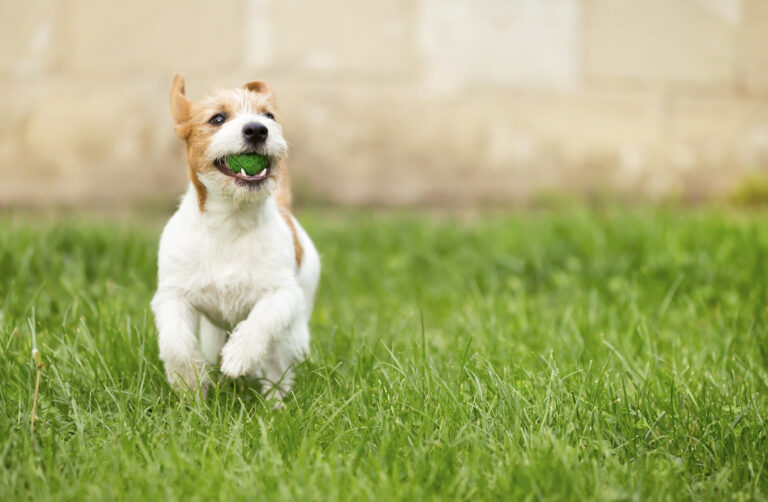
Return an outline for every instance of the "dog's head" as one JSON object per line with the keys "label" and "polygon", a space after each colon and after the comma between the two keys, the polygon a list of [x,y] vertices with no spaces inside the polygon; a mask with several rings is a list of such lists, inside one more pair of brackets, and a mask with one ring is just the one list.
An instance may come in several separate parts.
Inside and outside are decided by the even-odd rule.
{"label": "dog's head", "polygon": [[[170,93],[170,106],[177,135],[185,141],[191,179],[198,193],[198,200],[202,209],[209,191],[247,200],[265,198],[275,189],[283,159],[287,152],[287,144],[282,134],[281,126],[277,121],[274,95],[267,83],[260,81],[247,82],[242,88],[221,90],[199,101],[192,101],[185,96],[184,80],[178,73],[173,81]],[[267,158],[266,168],[258,173],[235,172],[230,168],[227,157],[238,154],[256,154]]]}

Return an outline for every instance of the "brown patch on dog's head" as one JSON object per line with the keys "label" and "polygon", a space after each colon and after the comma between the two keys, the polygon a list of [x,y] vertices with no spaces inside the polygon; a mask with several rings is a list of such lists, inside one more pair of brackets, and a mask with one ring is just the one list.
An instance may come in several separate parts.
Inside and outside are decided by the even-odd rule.
{"label": "brown patch on dog's head", "polygon": [[[270,86],[262,81],[252,81],[239,88],[216,91],[210,96],[198,101],[193,101],[186,97],[184,79],[178,73],[173,80],[170,92],[170,104],[171,114],[174,120],[176,134],[186,143],[186,154],[189,167],[189,176],[197,192],[200,211],[204,210],[208,190],[200,178],[216,174],[221,176],[213,162],[210,149],[212,138],[226,122],[244,113],[267,116],[274,120],[276,113],[276,103]],[[274,169],[270,169],[268,177],[277,182],[279,177],[277,171],[282,159],[275,158]],[[222,180],[222,183],[234,182],[231,180]],[[280,140],[284,142],[281,135]]]}
{"label": "brown patch on dog's head", "polygon": [[266,82],[257,80],[249,82],[243,85],[243,88],[253,92],[267,96],[272,97],[272,91],[270,86]]}

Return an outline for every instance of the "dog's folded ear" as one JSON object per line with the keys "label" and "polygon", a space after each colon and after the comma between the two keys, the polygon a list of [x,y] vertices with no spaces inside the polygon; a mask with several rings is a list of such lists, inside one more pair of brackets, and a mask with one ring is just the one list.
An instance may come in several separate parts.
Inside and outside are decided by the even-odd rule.
{"label": "dog's folded ear", "polygon": [[247,83],[243,85],[244,88],[257,93],[268,95],[272,93],[271,87],[265,81],[252,81]]}
{"label": "dog's folded ear", "polygon": [[183,77],[179,74],[175,74],[170,91],[170,106],[171,114],[177,125],[178,125],[186,121],[190,118],[191,108],[191,102],[185,95],[185,85]]}

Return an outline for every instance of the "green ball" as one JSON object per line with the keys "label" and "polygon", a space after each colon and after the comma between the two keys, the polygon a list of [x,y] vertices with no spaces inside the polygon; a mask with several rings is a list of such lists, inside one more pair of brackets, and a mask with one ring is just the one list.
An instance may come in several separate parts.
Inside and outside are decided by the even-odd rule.
{"label": "green ball", "polygon": [[267,157],[257,154],[247,153],[245,154],[241,154],[231,155],[227,157],[227,163],[231,170],[236,173],[240,173],[243,169],[248,176],[252,176],[259,173],[269,166],[269,160]]}

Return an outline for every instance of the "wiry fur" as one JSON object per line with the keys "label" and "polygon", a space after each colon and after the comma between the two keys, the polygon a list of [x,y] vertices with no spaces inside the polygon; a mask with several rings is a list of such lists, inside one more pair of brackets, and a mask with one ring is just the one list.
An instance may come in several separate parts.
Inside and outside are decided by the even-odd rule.
{"label": "wiry fur", "polygon": [[[195,104],[185,97],[183,80],[177,75],[171,91],[171,109],[178,135],[186,141],[191,183],[177,211],[166,225],[161,238],[158,262],[158,289],[152,301],[159,337],[159,351],[169,380],[176,388],[205,390],[210,381],[204,364],[214,364],[221,355],[221,373],[230,377],[249,375],[263,378],[280,398],[292,387],[292,365],[307,355],[309,348],[308,322],[320,273],[320,260],[313,243],[290,212],[287,174],[283,163],[287,148],[279,123],[262,115],[266,111],[274,114],[274,99],[268,85],[262,82],[251,82],[243,88],[219,92]],[[212,165],[215,159],[243,151],[242,126],[257,120],[269,128],[269,136],[261,152],[273,158],[267,179],[255,187],[240,185]],[[216,113],[226,113],[229,119],[219,127],[212,127],[207,120]]]}

